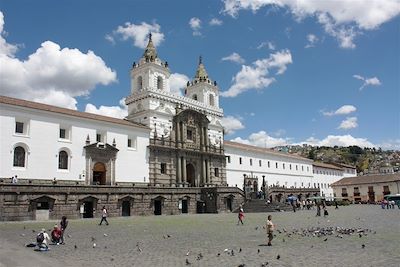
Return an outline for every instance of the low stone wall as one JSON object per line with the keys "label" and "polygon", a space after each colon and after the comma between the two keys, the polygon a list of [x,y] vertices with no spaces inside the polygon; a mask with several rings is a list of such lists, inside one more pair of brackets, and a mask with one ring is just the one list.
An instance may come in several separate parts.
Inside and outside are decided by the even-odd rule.
{"label": "low stone wall", "polygon": [[[2,183],[0,187],[0,221],[21,220],[33,220],[45,217],[46,213],[42,210],[48,210],[48,219],[59,219],[64,215],[70,218],[81,218],[89,214],[93,217],[100,217],[103,205],[107,208],[110,217],[127,215],[123,213],[124,208],[129,210],[130,216],[145,215],[154,215],[157,204],[161,215],[182,214],[182,200],[186,200],[187,206],[187,213],[197,213],[199,204],[203,203],[204,209],[199,211],[209,213],[228,212],[238,207],[244,200],[243,191],[235,187],[216,187],[198,188],[190,187],[178,188],[174,187],[126,186],[97,186],[57,184],[32,184],[20,183],[16,184]],[[93,210],[86,211],[81,208],[88,204]]]}

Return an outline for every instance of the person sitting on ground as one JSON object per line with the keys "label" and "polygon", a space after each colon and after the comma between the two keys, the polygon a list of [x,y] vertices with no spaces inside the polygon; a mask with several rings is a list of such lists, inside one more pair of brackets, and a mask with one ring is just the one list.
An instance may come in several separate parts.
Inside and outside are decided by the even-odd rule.
{"label": "person sitting on ground", "polygon": [[61,229],[56,225],[55,224],[54,228],[51,233],[51,239],[53,243],[58,245],[60,242],[61,237],[62,233]]}
{"label": "person sitting on ground", "polygon": [[42,229],[40,233],[37,235],[36,240],[36,245],[37,245],[39,250],[42,251],[46,251],[50,248],[48,248],[48,243],[46,242],[50,241],[50,238],[48,234],[47,234],[45,229]]}

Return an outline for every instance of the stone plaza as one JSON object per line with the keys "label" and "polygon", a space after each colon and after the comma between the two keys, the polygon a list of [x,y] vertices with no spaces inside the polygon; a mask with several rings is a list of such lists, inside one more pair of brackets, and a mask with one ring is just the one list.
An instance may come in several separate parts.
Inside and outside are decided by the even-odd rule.
{"label": "stone plaza", "polygon": [[[141,216],[109,218],[110,226],[98,226],[99,218],[80,220],[70,220],[66,233],[66,245],[52,245],[49,252],[34,252],[32,248],[25,247],[26,243],[33,242],[38,231],[43,228],[50,229],[59,221],[33,222],[0,222],[0,266],[161,266],[244,266],[281,266],[397,266],[400,261],[400,209],[384,209],[377,205],[352,205],[340,207],[336,211],[334,207],[328,207],[329,217],[315,217],[316,210],[300,210],[296,212],[254,213],[245,213],[244,225],[237,225],[237,213],[211,214],[193,214],[170,216]],[[337,227],[355,229],[354,234],[310,235],[305,236],[293,233],[293,229],[324,229]],[[266,246],[266,235],[263,227],[269,214],[273,215],[272,220],[276,226],[275,237],[271,247]]]}

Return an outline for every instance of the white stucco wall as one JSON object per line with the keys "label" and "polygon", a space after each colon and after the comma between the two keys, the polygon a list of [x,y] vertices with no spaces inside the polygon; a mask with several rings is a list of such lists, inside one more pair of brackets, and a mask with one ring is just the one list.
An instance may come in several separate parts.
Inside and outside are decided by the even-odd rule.
{"label": "white stucco wall", "polygon": [[[112,144],[114,137],[119,150],[116,162],[116,182],[143,182],[145,176],[148,182],[148,163],[147,148],[149,140],[149,130],[119,124],[93,120],[33,109],[0,104],[0,177],[10,177],[17,174],[19,178],[40,179],[51,179],[55,177],[59,180],[84,180],[85,166],[86,161],[83,148],[86,144],[86,139],[89,134],[91,144],[96,141],[96,132],[102,133],[107,143]],[[27,148],[27,160],[24,168],[13,167],[14,147],[21,144]],[[58,170],[58,152],[65,149],[69,156],[68,170]],[[27,135],[15,134],[15,119],[24,121],[29,125]],[[68,129],[70,133],[68,140],[59,139],[59,133],[60,125]],[[136,149],[127,148],[127,137],[136,139]]]}
{"label": "white stucco wall", "polygon": [[[244,149],[230,146],[225,144],[225,153],[227,157],[230,157],[230,163],[227,158],[226,168],[227,174],[227,181],[228,185],[233,186],[237,185],[239,188],[243,188],[244,177],[243,174],[257,176],[259,186],[262,186],[263,174],[265,177],[266,182],[268,186],[275,185],[290,187],[306,187],[306,183],[313,182],[312,161],[305,159],[297,158],[284,155],[286,154],[270,153],[263,153],[243,148]],[[239,158],[242,158],[242,164],[240,164]],[[252,161],[252,166],[250,163],[250,158]]]}

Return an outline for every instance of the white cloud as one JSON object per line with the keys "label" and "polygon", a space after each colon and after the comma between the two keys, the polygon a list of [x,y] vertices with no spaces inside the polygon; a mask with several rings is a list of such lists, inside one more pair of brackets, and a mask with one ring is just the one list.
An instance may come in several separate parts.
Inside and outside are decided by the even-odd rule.
{"label": "white cloud", "polygon": [[171,92],[172,93],[176,95],[182,95],[182,93],[181,89],[185,88],[188,81],[190,80],[186,75],[178,73],[173,73],[172,75],[171,73],[169,80]]}
{"label": "white cloud", "polygon": [[307,36],[307,40],[308,42],[305,47],[306,48],[316,47],[315,46],[315,45],[319,40],[317,36],[313,34],[308,34]]}
{"label": "white cloud", "polygon": [[356,111],[357,110],[355,106],[351,105],[344,105],[335,111],[323,112],[323,115],[327,116],[340,115],[344,115],[349,114]]}
{"label": "white cloud", "polygon": [[362,147],[371,147],[369,148],[376,147],[376,146],[365,138],[356,138],[350,135],[328,135],[327,137],[321,140],[311,137],[309,138],[304,142],[303,143],[315,146],[331,146],[329,147],[337,146],[341,146],[345,147],[354,145]]}
{"label": "white cloud", "polygon": [[116,43],[114,37],[112,35],[108,34],[106,34],[105,37],[105,39],[111,43],[112,45],[116,45],[114,44]]}
{"label": "white cloud", "polygon": [[227,135],[232,134],[236,131],[245,128],[240,119],[233,116],[226,116],[221,119],[221,123],[223,126]]}
{"label": "white cloud", "polygon": [[230,55],[223,58],[222,57],[222,61],[229,61],[234,62],[240,64],[246,63],[245,62],[245,60],[237,53],[235,52]]}
{"label": "white cloud", "polygon": [[381,84],[380,80],[376,77],[369,78],[363,77],[359,75],[353,75],[353,77],[359,80],[360,80],[364,81],[363,85],[359,88],[360,92],[364,87],[371,85],[369,86],[380,86]]}
{"label": "white cloud", "polygon": [[[69,108],[76,109],[76,102],[75,97],[88,95],[98,84],[107,85],[116,81],[116,72],[109,68],[102,59],[91,51],[84,53],[77,49],[62,48],[56,43],[49,41],[44,41],[38,49],[25,60],[15,58],[10,48],[0,50],[0,66],[7,66],[7,68],[0,68],[1,86],[1,94],[8,96],[30,100]],[[3,47],[11,47],[1,36]],[[2,14],[0,11],[0,26],[3,27],[4,23]]]}
{"label": "white cloud", "polygon": [[13,58],[18,49],[18,47],[17,45],[9,44],[5,39],[5,35],[6,37],[7,33],[4,29],[4,25],[5,23],[4,19],[4,15],[0,10],[0,53],[1,55],[5,55]]}
{"label": "white cloud", "polygon": [[355,46],[353,39],[358,35],[360,30],[370,30],[378,28],[382,24],[392,19],[400,14],[400,4],[398,0],[369,0],[367,3],[363,0],[354,0],[348,1],[344,0],[330,1],[304,1],[282,0],[221,0],[225,3],[223,12],[237,18],[239,10],[251,10],[254,12],[265,6],[269,6],[289,9],[297,20],[300,20],[307,17],[317,17],[318,22],[322,25],[328,34],[338,39],[342,48],[354,48]]}
{"label": "white cloud", "polygon": [[292,63],[292,59],[291,54],[289,50],[283,50],[272,54],[271,54],[269,58],[261,59],[253,62],[251,66],[243,65],[241,70],[233,78],[233,84],[227,91],[221,92],[221,96],[228,97],[234,97],[246,91],[253,89],[259,90],[267,87],[276,80],[269,75],[270,69],[277,69],[276,74],[283,74],[287,67],[287,65]]}
{"label": "white cloud", "polygon": [[209,21],[209,25],[214,26],[219,26],[223,24],[223,21],[219,19],[215,18],[214,18]]}
{"label": "white cloud", "polygon": [[357,118],[358,117],[347,117],[346,119],[342,121],[338,128],[338,129],[342,129],[346,130],[356,128],[358,127]]}
{"label": "white cloud", "polygon": [[269,135],[264,131],[260,131],[256,133],[252,133],[248,138],[249,139],[243,139],[240,137],[233,138],[232,141],[245,144],[257,146],[259,147],[270,148],[289,144],[290,139],[288,138],[275,138]]}
{"label": "white cloud", "polygon": [[273,50],[277,49],[276,48],[275,44],[269,41],[267,42],[262,42],[259,46],[258,44],[257,49],[260,49],[264,47],[268,47],[268,49]]}
{"label": "white cloud", "polygon": [[192,17],[189,22],[189,24],[191,28],[193,31],[193,35],[196,36],[200,36],[201,34],[200,30],[201,28],[201,21],[200,19],[196,17]]}
{"label": "white cloud", "polygon": [[159,46],[164,40],[164,34],[160,31],[161,29],[160,25],[154,22],[150,24],[143,22],[140,24],[134,24],[127,22],[122,26],[118,26],[116,30],[113,31],[113,35],[119,36],[124,40],[132,39],[134,46],[144,49],[147,45],[148,41],[148,36],[151,31],[152,34],[152,40],[155,46]]}
{"label": "white cloud", "polygon": [[380,147],[385,150],[400,150],[400,139],[390,139],[385,141],[380,144],[376,145],[379,147]]}
{"label": "white cloud", "polygon": [[125,104],[125,98],[122,98],[119,102],[120,106],[101,106],[98,108],[94,105],[89,103],[86,105],[85,112],[87,112],[105,116],[119,118],[121,119],[126,117],[128,114],[128,109],[126,105]]}

